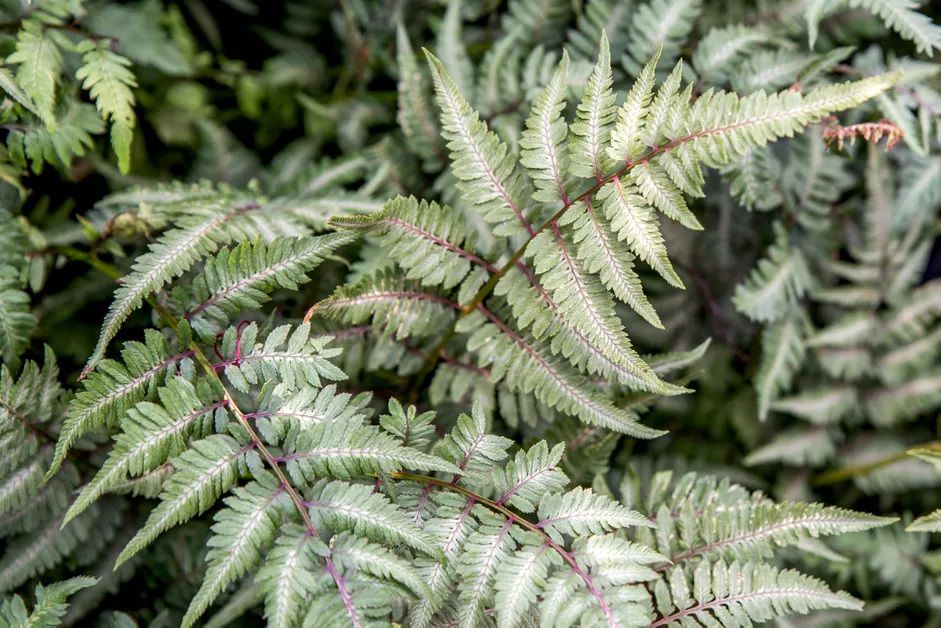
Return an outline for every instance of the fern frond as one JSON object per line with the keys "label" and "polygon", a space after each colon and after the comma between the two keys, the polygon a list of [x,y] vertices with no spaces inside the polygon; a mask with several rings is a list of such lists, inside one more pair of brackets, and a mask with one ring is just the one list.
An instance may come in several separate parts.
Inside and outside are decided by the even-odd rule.
{"label": "fern frond", "polygon": [[453,428],[441,441],[440,455],[451,462],[458,468],[461,482],[471,486],[477,486],[491,481],[497,469],[496,465],[508,457],[507,451],[514,442],[509,438],[487,433],[485,416],[479,403],[474,405],[471,415],[462,414],[458,417]]}
{"label": "fern frond", "polygon": [[21,128],[10,129],[6,139],[11,160],[24,169],[28,167],[36,174],[41,174],[45,163],[49,163],[61,169],[67,169],[74,158],[85,154],[93,144],[92,136],[104,132],[104,125],[94,107],[86,103],[69,102],[56,120],[55,131],[51,131],[45,126],[25,125]]}
{"label": "fern frond", "polygon": [[665,389],[663,383],[643,361],[633,348],[621,321],[614,311],[614,301],[598,278],[587,273],[583,263],[576,258],[570,232],[563,232],[556,227],[536,236],[527,249],[528,255],[532,257],[535,271],[540,277],[540,281],[557,305],[561,314],[570,322],[572,326],[613,363],[624,368],[630,374],[620,382],[643,390],[657,391]]}
{"label": "fern frond", "polygon": [[888,28],[892,29],[904,38],[915,43],[917,50],[926,54],[931,58],[935,49],[941,50],[941,27],[933,22],[930,16],[918,11],[919,4],[911,0],[849,0],[849,6],[853,8],[862,8],[878,16]]}
{"label": "fern frond", "polygon": [[659,50],[644,67],[631,87],[624,102],[617,112],[617,121],[611,133],[611,142],[607,149],[609,155],[613,160],[624,159],[635,159],[643,148],[642,134],[653,95],[656,82],[656,67],[660,58]]}
{"label": "fern frond", "polygon": [[540,591],[546,587],[550,567],[560,564],[558,555],[545,546],[539,547],[527,546],[518,550],[502,561],[495,575],[494,589],[497,612],[497,627],[508,628],[522,625],[533,607],[537,603]]}
{"label": "fern frond", "polygon": [[784,48],[774,50],[758,51],[745,60],[731,76],[731,85],[735,91],[744,94],[751,94],[759,90],[773,90],[783,88],[795,83],[800,75],[815,59],[814,55],[802,51]]}
{"label": "fern frond", "polygon": [[353,285],[341,286],[328,298],[318,303],[312,310],[314,314],[339,321],[349,325],[372,324],[380,334],[387,334],[395,338],[435,336],[450,322],[457,305],[451,301],[434,293],[422,291],[417,283],[405,280],[390,273],[379,273],[372,277],[367,277]]}
{"label": "fern frond", "polygon": [[474,253],[471,232],[460,214],[448,207],[410,197],[399,196],[387,202],[381,213],[364,216],[336,217],[330,219],[329,226],[352,231],[363,231],[376,238],[389,257],[407,271],[405,275],[407,279],[419,280],[424,285],[440,285],[445,289],[449,289],[460,283],[475,266],[493,271],[495,267]]}
{"label": "fern frond", "polygon": [[265,599],[265,618],[270,626],[281,628],[289,628],[296,625],[303,614],[305,599],[320,587],[313,573],[317,571],[320,557],[330,554],[330,549],[326,547],[320,539],[307,533],[306,529],[296,524],[291,523],[283,526],[279,533],[274,546],[259,569],[255,579]]}
{"label": "fern frond", "polygon": [[681,47],[691,30],[702,9],[701,0],[651,0],[637,8],[632,23],[626,55],[623,62],[629,73],[636,75],[645,59],[649,59],[659,49],[666,64],[671,65],[676,61]]}
{"label": "fern frond", "polygon": [[541,441],[524,452],[519,450],[514,458],[495,471],[493,477],[493,484],[498,496],[498,503],[506,504],[526,514],[535,511],[543,494],[559,492],[568,485],[569,479],[558,467],[565,447],[560,443],[550,450],[545,441]]}
{"label": "fern frond", "polygon": [[245,486],[235,489],[232,496],[224,500],[226,507],[218,512],[214,518],[213,533],[208,542],[210,549],[207,557],[208,569],[200,587],[190,604],[182,620],[182,625],[188,627],[193,625],[230,583],[258,565],[267,549],[274,542],[281,516],[276,502],[284,495],[284,488],[279,486],[272,476],[266,475]]}
{"label": "fern frond", "polygon": [[0,266],[0,354],[4,362],[15,364],[20,355],[27,345],[37,322],[30,310],[30,297],[23,289],[20,273],[14,268],[9,266]]}
{"label": "fern frond", "polygon": [[186,451],[172,461],[176,470],[164,484],[159,504],[150,514],[145,524],[127,544],[114,563],[116,568],[139,552],[167,530],[188,520],[212,507],[222,495],[235,485],[251,446],[242,446],[229,435],[216,434],[192,443]]}
{"label": "fern frond", "polygon": [[427,81],[416,58],[404,26],[400,22],[397,26],[397,44],[396,48],[398,68],[398,123],[411,149],[421,156],[426,167],[436,167],[443,153],[438,125],[427,91]]}
{"label": "fern frond", "polygon": [[14,537],[6,544],[5,551],[0,561],[0,592],[9,591],[18,587],[31,578],[60,564],[83,543],[87,542],[92,536],[101,514],[97,507],[92,507],[61,530],[61,515],[45,521],[36,529],[27,534]]}
{"label": "fern frond", "polygon": [[749,150],[763,145],[775,138],[790,137],[802,127],[818,121],[825,115],[853,107],[881,93],[893,85],[900,78],[898,73],[879,75],[853,82],[817,87],[803,95],[789,90],[769,95],[761,91],[742,98],[735,95],[710,92],[702,95],[690,108],[688,116],[693,123],[685,126],[681,152],[689,151],[710,167],[720,167]]}
{"label": "fern frond", "polygon": [[774,462],[796,466],[806,465],[811,466],[819,466],[833,458],[836,452],[836,444],[833,435],[822,427],[788,429],[781,431],[766,444],[751,452],[744,460],[746,467]]}
{"label": "fern frond", "polygon": [[430,590],[410,563],[383,546],[344,532],[334,540],[331,549],[331,557],[338,567],[346,571],[355,570],[364,574],[403,585],[417,598],[430,595]]}
{"label": "fern frond", "polygon": [[692,57],[692,65],[701,80],[707,80],[713,84],[720,84],[728,78],[734,63],[744,55],[753,51],[760,45],[768,42],[773,38],[765,29],[751,25],[733,24],[731,25],[711,28],[700,40]]}
{"label": "fern frond", "polygon": [[534,394],[537,398],[548,406],[578,417],[583,421],[640,438],[654,438],[664,433],[640,424],[637,415],[629,409],[616,408],[602,395],[595,393],[583,378],[567,369],[551,358],[548,351],[528,342],[517,334],[502,321],[493,316],[488,324],[471,320],[466,326],[476,325],[474,332],[468,342],[468,349],[477,353],[479,365],[492,366],[491,377],[494,382],[505,381],[510,390]]}
{"label": "fern frond", "polygon": [[298,483],[305,485],[318,478],[331,477],[344,479],[390,473],[404,469],[438,471],[460,474],[460,469],[445,461],[420,451],[400,445],[395,438],[374,426],[360,426],[353,422],[343,424],[323,422],[309,427],[289,436],[285,445],[287,452],[281,458],[288,472]]}
{"label": "fern frond", "polygon": [[921,516],[914,520],[906,527],[906,531],[911,532],[933,532],[931,533],[941,532],[941,508],[927,515]]}
{"label": "fern frond", "polygon": [[603,533],[629,527],[654,525],[640,513],[631,510],[603,495],[593,493],[590,489],[578,487],[565,493],[557,494],[549,494],[543,497],[538,508],[538,527],[557,540],[562,535],[580,536]]}
{"label": "fern frond", "polygon": [[463,31],[463,6],[461,0],[448,0],[447,5],[440,29],[437,34],[436,47],[440,52],[442,59],[442,67],[452,76],[457,87],[469,100],[473,100],[473,70],[471,62],[464,44]]}
{"label": "fern frond", "polygon": [[83,65],[78,69],[76,76],[82,83],[83,88],[88,90],[104,120],[112,124],[111,138],[113,147],[118,159],[119,170],[123,173],[127,173],[130,166],[130,149],[136,117],[134,110],[135,98],[132,90],[138,85],[133,73],[129,68],[131,64],[130,60],[110,50],[103,41],[86,40],[78,45],[77,51],[82,54]]}
{"label": "fern frond", "polygon": [[179,219],[175,228],[163,234],[149,248],[148,252],[140,256],[115,292],[114,299],[105,318],[97,344],[83,371],[83,376],[87,376],[103,356],[107,346],[127,317],[142,304],[145,298],[188,270],[194,263],[211,252],[219,245],[231,241],[236,235],[232,229],[225,229],[225,224],[242,213],[250,211],[249,207],[229,207],[224,198],[219,204],[204,205],[198,213]]}
{"label": "fern frond", "polygon": [[640,278],[633,268],[634,256],[619,246],[618,237],[612,228],[610,221],[600,215],[591,202],[587,201],[578,205],[576,209],[570,211],[568,219],[572,220],[572,240],[577,247],[576,254],[579,260],[585,263],[587,272],[598,275],[605,287],[619,299],[627,304],[645,320],[655,327],[662,329],[662,324],[656,312],[644,293]]}
{"label": "fern frond", "polygon": [[609,159],[604,147],[609,141],[611,125],[614,121],[616,112],[615,96],[612,87],[609,41],[602,30],[597,57],[592,73],[585,85],[583,95],[577,109],[575,121],[571,124],[570,131],[572,137],[567,150],[569,158],[568,170],[574,177],[601,179],[609,169]]}
{"label": "fern frond", "polygon": [[147,398],[151,398],[168,373],[190,370],[183,365],[190,360],[188,351],[171,356],[165,337],[154,329],[144,331],[144,343],[133,341],[124,344],[122,351],[122,361],[104,360],[97,367],[82,383],[82,388],[70,402],[68,412],[57,440],[54,459],[46,476],[47,481],[58,470],[72,445],[85,434],[95,429],[116,423],[134,404]]}
{"label": "fern frond", "polygon": [[60,620],[66,613],[68,609],[67,599],[79,591],[95,585],[99,579],[81,576],[71,578],[67,580],[44,586],[40,584],[36,586],[34,596],[35,600],[32,610],[28,610],[22,598],[17,595],[4,601],[0,609],[0,625],[13,627],[18,626],[33,628],[50,628],[60,625]]}
{"label": "fern frond", "polygon": [[281,396],[308,386],[320,388],[323,380],[338,381],[346,379],[346,375],[328,359],[340,354],[340,349],[329,347],[330,338],[311,334],[309,323],[303,323],[293,328],[289,325],[282,325],[269,332],[262,342],[258,337],[258,326],[254,322],[246,326],[229,327],[223,335],[220,344],[224,367],[224,375],[236,390],[248,392],[252,386],[269,381],[277,382],[273,393]]}
{"label": "fern frond", "polygon": [[778,547],[797,546],[807,539],[866,530],[891,524],[897,520],[814,503],[785,502],[773,503],[758,492],[749,494],[736,487],[709,477],[699,478],[689,474],[679,480],[670,498],[658,507],[655,523],[659,551],[669,554],[668,564],[678,565],[698,557],[720,556],[744,560],[758,557],[771,558]]}
{"label": "fern frond", "polygon": [[478,509],[479,524],[476,530],[470,533],[464,542],[459,561],[455,568],[460,580],[459,627],[470,628],[478,625],[485,620],[483,610],[492,604],[494,595],[494,581],[498,566],[509,558],[510,554],[516,547],[516,541],[510,533],[512,528],[512,521],[498,515],[492,514],[482,509]]}
{"label": "fern frond", "polygon": [[568,132],[563,113],[568,82],[569,55],[564,52],[561,60],[552,77],[535,101],[532,111],[526,121],[526,127],[520,139],[520,162],[526,169],[534,184],[536,190],[533,194],[533,200],[548,203],[565,203],[568,199],[567,187],[568,157],[569,153],[565,144]]}
{"label": "fern frond", "polygon": [[480,211],[487,220],[495,225],[494,232],[498,235],[513,235],[520,232],[521,227],[531,232],[523,199],[530,197],[524,181],[517,169],[514,156],[472,109],[458,87],[439,60],[426,51],[434,82],[438,105],[441,111],[442,133],[448,143],[452,161],[452,171],[459,180],[458,185],[466,202]]}
{"label": "fern frond", "polygon": [[754,622],[762,622],[783,614],[802,614],[821,609],[840,609],[861,610],[862,602],[843,592],[833,592],[821,581],[793,570],[779,570],[770,566],[748,562],[727,564],[719,560],[712,563],[704,562],[694,571],[692,585],[687,574],[681,569],[673,569],[668,581],[659,580],[655,593],[660,616],[650,626],[664,626],[675,623],[694,621],[705,623],[717,622],[725,626],[749,626]]}
{"label": "fern frond", "polygon": [[38,20],[26,20],[18,32],[16,46],[12,54],[7,58],[7,62],[17,64],[16,81],[20,88],[32,99],[39,116],[49,131],[55,131],[57,127],[55,109],[57,87],[61,77],[61,70],[63,61],[62,52],[51,29],[47,29],[45,24]]}
{"label": "fern frond", "polygon": [[403,544],[426,554],[434,555],[436,551],[430,538],[394,504],[383,494],[373,492],[372,485],[349,484],[338,480],[330,483],[323,487],[318,496],[309,503],[311,516],[335,530],[344,529],[363,537],[385,545]]}
{"label": "fern frond", "polygon": [[891,426],[903,421],[912,419],[923,413],[941,407],[941,372],[934,369],[894,386],[877,388],[866,395],[863,401],[870,419],[876,426]]}
{"label": "fern frond", "polygon": [[616,178],[610,183],[602,187],[598,195],[606,216],[611,222],[611,227],[617,234],[620,241],[627,243],[633,253],[645,262],[673,286],[682,288],[683,284],[670,262],[659,226],[659,220],[653,208],[641,194],[628,175],[621,179]]}
{"label": "fern frond", "polygon": [[767,258],[761,259],[746,281],[737,286],[733,301],[737,309],[753,320],[765,322],[777,319],[800,299],[811,286],[812,277],[804,256],[798,248],[789,244],[787,233],[781,225],[775,225],[776,240],[768,249]]}
{"label": "fern frond", "polygon": [[156,467],[182,452],[186,438],[206,432],[218,413],[222,419],[226,413],[223,402],[209,400],[207,390],[198,390],[188,381],[180,377],[169,378],[165,386],[158,391],[160,404],[144,400],[129,410],[122,424],[122,432],[115,437],[115,444],[106,461],[95,476],[83,489],[65,516],[64,522],[67,523],[83,511],[111,487],[129,475],[137,476]]}
{"label": "fern frond", "polygon": [[331,234],[307,239],[279,238],[267,244],[260,242],[245,242],[232,249],[224,249],[206,261],[201,274],[195,278],[185,295],[180,291],[176,293],[179,301],[186,304],[184,318],[190,321],[196,331],[205,337],[212,337],[219,331],[218,326],[224,324],[240,312],[258,308],[269,300],[269,293],[278,288],[294,290],[308,281],[308,273],[318,266],[329,254],[353,240],[352,236],[341,234]]}
{"label": "fern frond", "polygon": [[767,148],[751,150],[737,161],[723,168],[722,174],[729,177],[730,189],[731,194],[745,207],[750,210],[754,209],[765,211],[780,206],[783,201],[782,194],[775,177],[781,167],[772,151]]}

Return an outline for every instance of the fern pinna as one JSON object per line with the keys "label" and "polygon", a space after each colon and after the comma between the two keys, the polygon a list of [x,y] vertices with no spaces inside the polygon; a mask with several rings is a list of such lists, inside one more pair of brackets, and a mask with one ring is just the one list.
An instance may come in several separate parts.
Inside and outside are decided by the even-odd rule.
{"label": "fern pinna", "polygon": [[[497,135],[472,108],[448,69],[467,65],[460,47],[441,46],[441,60],[425,52],[441,123],[432,118],[425,77],[402,29],[398,34],[402,128],[430,168],[446,156],[457,193],[447,205],[399,195],[373,211],[373,200],[348,194],[344,163],[329,165],[290,194],[205,185],[169,186],[118,193],[100,205],[95,221],[157,234],[120,283],[78,393],[62,408],[22,416],[13,400],[5,403],[4,428],[12,438],[53,423],[58,443],[43,443],[49,534],[65,537],[113,512],[100,504],[119,491],[158,497],[159,503],[113,557],[118,570],[178,525],[212,512],[206,571],[181,623],[193,626],[222,598],[231,606],[263,604],[266,621],[279,626],[407,622],[411,625],[628,625],[707,624],[738,625],[819,609],[858,609],[861,602],[806,575],[767,562],[779,546],[823,553],[815,537],[882,526],[892,520],[812,503],[780,503],[727,482],[659,474],[647,482],[624,480],[616,495],[601,477],[584,476],[591,462],[568,474],[575,458],[610,453],[621,434],[650,440],[664,433],[639,421],[651,399],[688,393],[682,371],[706,349],[641,357],[626,333],[620,303],[655,328],[664,327],[640,279],[647,267],[676,289],[684,287],[661,232],[661,215],[693,231],[703,228],[685,198],[703,196],[704,168],[731,168],[769,143],[880,94],[898,79],[889,73],[848,83],[742,96],[684,84],[682,62],[669,71],[690,21],[679,18],[659,54],[638,25],[629,33],[636,53],[653,54],[626,95],[615,94],[607,35],[602,32],[596,61],[581,87],[568,76],[574,61],[565,54],[548,70],[523,129]],[[296,291],[323,264],[359,239],[368,240],[350,282],[311,306],[303,322],[256,315],[276,291]],[[440,416],[390,399],[376,419],[370,392],[344,392],[347,370],[367,384],[372,369],[393,373],[419,402],[443,407]],[[156,328],[125,344],[119,361],[104,356],[125,321],[147,301]],[[93,477],[77,478],[69,457],[95,454],[95,433],[114,429],[114,441]],[[29,362],[18,380],[4,371],[6,397],[44,386],[43,371]],[[4,474],[38,486],[43,473],[30,448]],[[13,543],[0,564],[0,588],[9,589],[34,573],[16,575]],[[122,147],[128,112],[115,105],[98,104]],[[502,425],[524,426],[531,439],[523,446],[499,434]],[[46,569],[77,551],[58,543]],[[59,482],[78,496],[69,504],[51,494]],[[27,503],[21,490],[3,508],[20,513]],[[460,29],[453,2],[441,28]],[[27,543],[41,541],[32,530],[10,530]],[[358,208],[354,216],[339,216],[336,207]],[[571,113],[569,96],[580,87],[581,96]],[[94,259],[111,276],[121,270]]]}

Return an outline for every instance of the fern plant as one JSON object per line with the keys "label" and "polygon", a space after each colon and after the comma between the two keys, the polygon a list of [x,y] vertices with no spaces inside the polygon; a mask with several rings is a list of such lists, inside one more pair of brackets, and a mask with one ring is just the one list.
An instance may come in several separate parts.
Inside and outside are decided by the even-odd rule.
{"label": "fern plant", "polygon": [[4,625],[172,625],[645,626],[931,622],[939,601],[936,469],[939,299],[930,268],[937,231],[938,66],[929,61],[940,32],[926,11],[909,2],[710,3],[682,0],[545,0],[410,2],[278,3],[95,2],[47,0],[0,8],[7,68],[0,71],[7,150],[1,155],[0,352],[0,616]]}

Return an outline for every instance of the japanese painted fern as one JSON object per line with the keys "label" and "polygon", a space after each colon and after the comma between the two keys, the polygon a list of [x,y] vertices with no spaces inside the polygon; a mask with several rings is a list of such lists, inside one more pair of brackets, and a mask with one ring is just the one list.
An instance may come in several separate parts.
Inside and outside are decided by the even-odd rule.
{"label": "japanese painted fern", "polygon": [[[682,62],[660,81],[656,54],[624,96],[614,93],[608,40],[602,32],[596,60],[570,118],[570,59],[564,53],[537,97],[515,147],[505,142],[472,108],[443,61],[425,52],[458,198],[454,207],[400,195],[376,211],[330,217],[326,236],[321,213],[255,192],[205,186],[160,188],[115,195],[101,206],[110,220],[125,215],[159,234],[121,282],[78,393],[63,411],[50,355],[43,370],[29,362],[18,379],[4,370],[6,438],[32,443],[5,470],[3,511],[15,517],[40,499],[56,542],[47,547],[29,517],[23,542],[35,544],[36,558],[12,545],[0,566],[0,584],[7,589],[68,555],[108,511],[100,505],[112,494],[131,491],[158,498],[158,504],[113,559],[119,570],[168,531],[196,517],[213,514],[205,574],[181,621],[192,626],[237,583],[229,604],[261,602],[272,626],[362,624],[389,620],[416,625],[662,625],[695,622],[739,625],[819,609],[859,609],[862,603],[814,578],[766,562],[782,546],[820,552],[817,537],[884,526],[890,520],[818,504],[779,503],[726,482],[686,475],[671,489],[670,474],[655,475],[647,486],[624,483],[619,500],[599,476],[590,489],[572,482],[563,469],[581,444],[545,431],[554,416],[579,418],[586,426],[582,441],[617,433],[648,440],[665,432],[641,423],[640,414],[655,398],[690,392],[675,376],[703,352],[642,357],[626,332],[619,304],[656,329],[664,326],[645,291],[644,267],[678,289],[684,286],[661,230],[661,216],[694,231],[703,228],[685,198],[704,196],[704,167],[720,169],[775,140],[882,93],[898,78],[894,73],[797,92],[735,94],[684,85]],[[296,290],[319,264],[356,239],[362,233],[385,260],[310,308],[302,324],[254,316],[276,290]],[[350,351],[366,336],[366,353],[400,357],[366,364],[364,369],[393,367],[415,392],[427,386],[433,402],[468,409],[441,417],[389,399],[386,413],[374,419],[370,393],[340,392]],[[399,32],[403,126],[429,161],[439,143],[424,132],[435,123],[405,33]],[[85,440],[107,426],[116,429],[112,445],[94,477],[76,478],[69,459],[89,449]],[[156,328],[125,344],[119,360],[103,358],[127,317],[147,300],[154,310]],[[494,413],[507,423],[526,421],[536,437],[525,447],[497,433]],[[739,306],[776,311],[778,302],[743,293]],[[115,124],[115,146],[124,141],[121,109],[99,104]],[[26,411],[21,400],[39,395],[49,403]],[[66,506],[63,497],[80,482],[78,496]],[[59,434],[54,455],[46,424]],[[181,276],[186,278],[167,296],[164,289]]]}

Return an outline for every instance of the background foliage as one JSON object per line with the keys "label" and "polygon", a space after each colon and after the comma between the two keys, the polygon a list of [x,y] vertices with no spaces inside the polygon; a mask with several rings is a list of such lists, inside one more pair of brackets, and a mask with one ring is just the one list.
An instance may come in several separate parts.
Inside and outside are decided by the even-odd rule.
{"label": "background foliage", "polygon": [[[789,1],[577,0],[338,2],[12,0],[1,2],[0,237],[0,479],[0,625],[79,623],[110,625],[383,623],[462,625],[541,623],[661,625],[673,617],[727,625],[820,609],[775,620],[786,625],[936,625],[941,614],[941,447],[938,442],[941,399],[941,65],[937,7],[904,0]],[[751,603],[711,603],[762,588],[808,595]]]}

